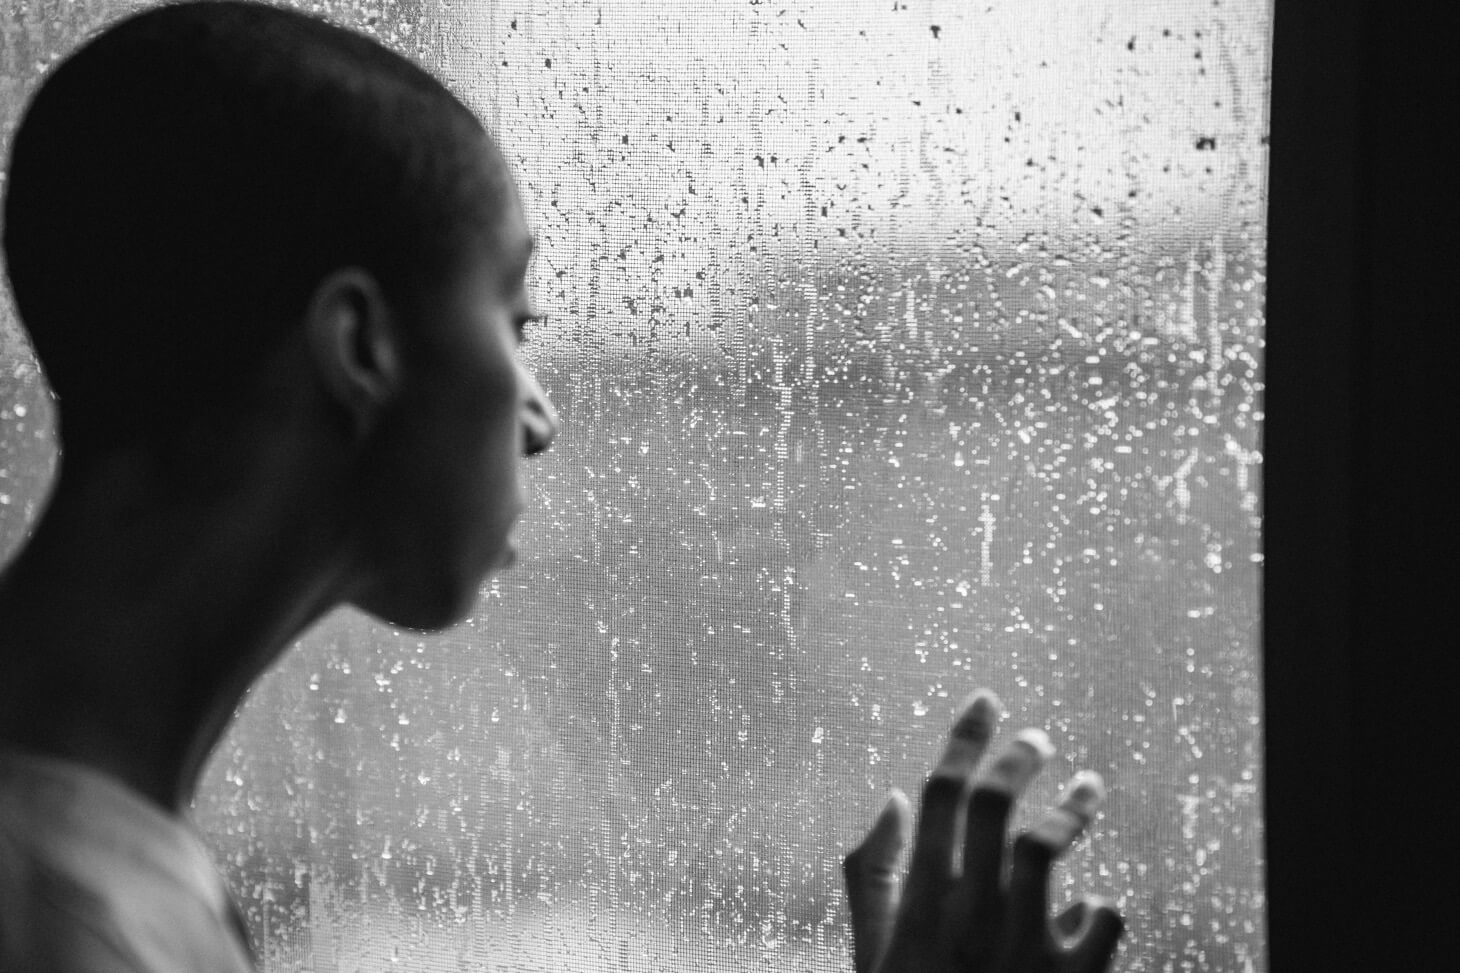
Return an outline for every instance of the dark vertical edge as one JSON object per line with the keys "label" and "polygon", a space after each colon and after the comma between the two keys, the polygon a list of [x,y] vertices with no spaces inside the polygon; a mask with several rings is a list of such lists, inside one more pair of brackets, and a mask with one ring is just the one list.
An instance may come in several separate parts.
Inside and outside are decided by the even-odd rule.
{"label": "dark vertical edge", "polygon": [[1460,645],[1456,624],[1456,507],[1460,502],[1458,409],[1460,374],[1453,349],[1460,320],[1460,259],[1455,185],[1460,169],[1454,149],[1460,60],[1444,4],[1432,3],[1385,4],[1367,0],[1362,34],[1358,218],[1359,279],[1355,398],[1355,552],[1356,607],[1350,662],[1356,699],[1349,721],[1355,736],[1355,896],[1346,911],[1356,929],[1365,969],[1440,969],[1460,966],[1449,903],[1454,901],[1460,808],[1452,794],[1460,761],[1456,748],[1455,661]]}
{"label": "dark vertical edge", "polygon": [[1353,546],[1352,439],[1358,301],[1356,228],[1360,3],[1348,0],[1320,4],[1278,0],[1274,9],[1268,221],[1267,345],[1265,354],[1263,644],[1265,762],[1264,805],[1269,963],[1273,973],[1347,970],[1352,947],[1343,924],[1333,922],[1351,896],[1342,881],[1320,881],[1314,869],[1336,849],[1353,846],[1353,822],[1345,810],[1354,800],[1346,756],[1356,743],[1352,735]]}
{"label": "dark vertical edge", "polygon": [[1446,153],[1453,124],[1457,61],[1434,5],[1278,0],[1275,10],[1269,199],[1269,264],[1264,451],[1264,566],[1265,802],[1270,967],[1274,972],[1450,968],[1456,962],[1440,908],[1442,886],[1454,880],[1454,805],[1445,783],[1456,771],[1452,661],[1460,641],[1447,618],[1453,598],[1456,484],[1448,474],[1460,435],[1454,416],[1460,373],[1448,352],[1457,323],[1454,181],[1460,168]]}

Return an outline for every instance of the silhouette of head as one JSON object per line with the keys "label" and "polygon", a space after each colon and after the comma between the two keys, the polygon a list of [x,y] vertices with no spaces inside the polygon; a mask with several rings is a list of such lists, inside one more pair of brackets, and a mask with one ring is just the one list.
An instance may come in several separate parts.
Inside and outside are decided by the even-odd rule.
{"label": "silhouette of head", "polygon": [[361,35],[288,10],[229,0],[159,7],[115,24],[60,64],[42,83],[16,132],[6,190],[4,248],[17,307],[57,399],[62,448],[81,458],[125,449],[164,456],[183,426],[227,438],[257,404],[282,347],[312,349],[321,402],[337,410],[356,483],[347,499],[369,569],[354,600],[364,608],[403,624],[432,628],[456,619],[471,605],[483,574],[505,561],[511,524],[521,507],[516,459],[546,447],[555,429],[550,407],[514,354],[523,320],[532,316],[524,282],[530,244],[514,185],[498,150],[472,112],[426,71]]}

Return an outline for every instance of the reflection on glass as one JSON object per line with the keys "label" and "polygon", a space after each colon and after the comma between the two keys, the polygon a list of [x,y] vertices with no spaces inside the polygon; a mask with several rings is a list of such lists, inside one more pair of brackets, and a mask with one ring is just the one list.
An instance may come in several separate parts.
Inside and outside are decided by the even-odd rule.
{"label": "reflection on glass", "polygon": [[[1265,134],[1269,11],[1261,0],[979,4],[874,0],[770,2],[327,3],[324,8],[438,69],[484,114],[515,164],[541,246],[533,270],[537,301],[552,315],[526,349],[568,424],[565,437],[530,469],[535,508],[522,530],[523,562],[491,587],[469,625],[431,640],[342,613],[311,634],[252,694],[196,805],[272,969],[715,970],[848,968],[838,862],[893,784],[912,791],[961,695],[977,684],[995,688],[1012,709],[1006,725],[1046,725],[1062,751],[1028,803],[1037,808],[1076,766],[1101,770],[1112,792],[1100,825],[1060,870],[1064,883],[1117,897],[1130,925],[1120,967],[1130,970],[1264,969],[1259,799],[1258,583]],[[6,551],[18,543],[50,470],[49,411],[33,361],[8,317],[0,334],[0,507]],[[44,63],[126,6],[36,4],[0,17],[5,132]]]}

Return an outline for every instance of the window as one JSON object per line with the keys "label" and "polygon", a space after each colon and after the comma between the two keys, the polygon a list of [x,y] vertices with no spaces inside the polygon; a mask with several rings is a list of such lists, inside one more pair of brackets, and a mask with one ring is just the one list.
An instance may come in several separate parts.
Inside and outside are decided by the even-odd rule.
{"label": "window", "polygon": [[[1258,620],[1268,8],[1264,2],[907,2],[452,3],[328,4],[331,12],[433,66],[483,113],[515,165],[539,245],[533,285],[548,319],[525,348],[566,421],[566,435],[529,469],[532,497],[518,568],[493,583],[476,618],[454,633],[427,639],[342,612],[309,635],[252,694],[213,763],[196,808],[274,970],[384,968],[618,970],[848,968],[839,864],[892,784],[914,790],[961,696],[985,684],[1012,709],[1005,726],[1045,725],[1061,751],[1026,804],[1039,808],[1076,767],[1099,769],[1112,791],[1100,824],[1060,869],[1068,886],[1117,896],[1129,922],[1123,970],[1264,969]],[[47,403],[34,365],[8,318],[0,337],[0,495],[6,551],[16,545],[48,475]],[[41,64],[114,12],[11,15],[3,21],[7,133]]]}

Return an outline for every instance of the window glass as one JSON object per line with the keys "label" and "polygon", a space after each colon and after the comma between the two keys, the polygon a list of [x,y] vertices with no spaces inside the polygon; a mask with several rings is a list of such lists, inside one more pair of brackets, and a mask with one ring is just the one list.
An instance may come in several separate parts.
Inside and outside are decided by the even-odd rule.
{"label": "window glass", "polygon": [[[1100,770],[1111,795],[1094,833],[1059,866],[1059,889],[1113,895],[1129,919],[1123,970],[1263,970],[1258,619],[1264,194],[1270,17],[1267,1],[803,0],[716,2],[402,0],[308,5],[375,34],[443,74],[491,125],[514,164],[539,245],[530,276],[546,321],[524,349],[567,423],[564,436],[529,468],[531,498],[517,567],[491,584],[474,619],[430,638],[341,611],[308,635],[251,694],[212,763],[195,809],[244,907],[269,969],[631,970],[849,969],[839,864],[894,784],[914,793],[960,698],[977,685],[996,689],[1011,711],[1005,726],[1046,726],[1061,751],[1026,803],[1038,809],[1075,768]],[[0,342],[0,542],[18,545],[50,472],[49,402],[8,305]],[[124,5],[42,2],[0,14],[0,107],[7,136],[41,69]]]}

